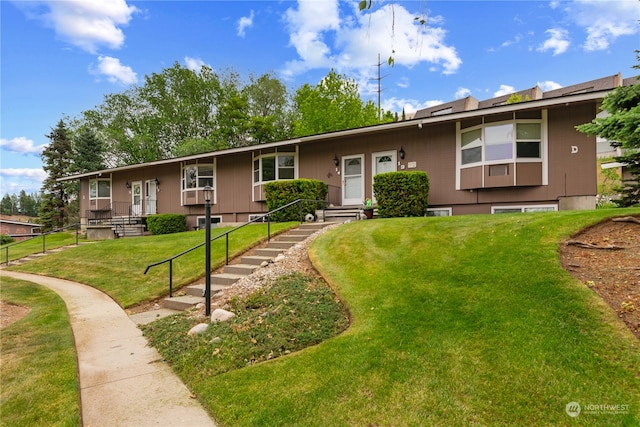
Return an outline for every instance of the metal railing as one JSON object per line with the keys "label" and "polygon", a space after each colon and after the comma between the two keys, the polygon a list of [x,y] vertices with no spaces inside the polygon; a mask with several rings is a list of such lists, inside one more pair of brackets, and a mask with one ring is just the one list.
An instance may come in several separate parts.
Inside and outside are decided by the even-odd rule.
{"label": "metal railing", "polygon": [[[235,227],[210,239],[211,242],[225,237],[225,265],[229,265],[229,235],[234,232],[246,226],[256,222],[263,222],[266,218],[267,226],[267,241],[269,242],[271,238],[271,216],[275,213],[288,208],[298,203],[299,216],[300,222],[304,222],[303,211],[302,207],[304,202],[310,202],[326,204],[326,201],[322,200],[299,199],[295,201],[254,218],[250,221]],[[169,297],[172,297],[173,287],[173,261],[178,258],[199,248],[205,245],[206,241],[166,259],[155,263],[149,264],[144,272],[145,276],[150,269],[161,264],[169,263]]]}
{"label": "metal railing", "polygon": [[46,236],[54,234],[73,228],[75,229],[75,244],[77,247],[79,240],[79,235],[80,223],[69,225],[61,228],[55,229],[49,232],[18,242],[12,243],[2,248],[5,252],[5,264],[9,266],[9,249],[13,247],[35,239],[42,238],[42,253],[46,253]]}

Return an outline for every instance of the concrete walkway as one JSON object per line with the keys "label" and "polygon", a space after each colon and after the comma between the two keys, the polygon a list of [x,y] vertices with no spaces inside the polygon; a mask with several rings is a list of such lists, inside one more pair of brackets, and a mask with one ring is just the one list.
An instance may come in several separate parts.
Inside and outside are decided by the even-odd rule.
{"label": "concrete walkway", "polygon": [[88,427],[107,426],[191,426],[195,427],[216,426],[210,417],[181,381],[171,370],[156,350],[148,345],[140,330],[124,311],[107,295],[89,286],[65,280],[37,275],[1,270],[0,275],[37,283],[53,290],[65,301],[74,335],[78,361],[82,419],[83,425]]}

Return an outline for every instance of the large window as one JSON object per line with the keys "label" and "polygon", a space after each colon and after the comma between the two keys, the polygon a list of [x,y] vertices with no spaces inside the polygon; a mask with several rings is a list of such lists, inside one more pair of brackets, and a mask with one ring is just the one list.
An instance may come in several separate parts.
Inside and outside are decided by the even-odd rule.
{"label": "large window", "polygon": [[95,179],[89,181],[89,199],[111,199],[111,183],[110,179]]}
{"label": "large window", "polygon": [[513,122],[478,126],[468,130],[462,130],[460,135],[461,151],[461,162],[462,166],[477,164],[483,162],[496,162],[513,161],[514,155],[518,159],[541,159],[541,143],[542,139],[541,124],[538,120],[537,122]]}
{"label": "large window", "polygon": [[183,190],[188,190],[203,189],[206,185],[213,187],[214,179],[214,168],[212,164],[199,164],[195,165],[188,165],[184,167],[182,185]]}
{"label": "large window", "polygon": [[296,174],[295,172],[296,156],[291,153],[272,153],[274,154],[264,155],[254,159],[253,168],[253,178],[254,184],[277,180],[294,179]]}

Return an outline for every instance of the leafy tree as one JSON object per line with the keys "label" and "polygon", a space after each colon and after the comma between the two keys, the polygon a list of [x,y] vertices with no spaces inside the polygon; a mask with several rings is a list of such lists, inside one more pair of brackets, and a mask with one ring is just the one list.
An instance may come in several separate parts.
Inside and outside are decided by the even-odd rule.
{"label": "leafy tree", "polygon": [[104,146],[102,142],[91,129],[84,127],[80,132],[75,140],[73,162],[74,160],[74,170],[79,173],[89,172],[104,169],[105,167],[103,159],[104,151]]}
{"label": "leafy tree", "polygon": [[49,174],[43,183],[42,192],[42,202],[40,206],[40,220],[45,229],[52,229],[70,223],[69,213],[69,201],[74,196],[73,191],[76,185],[56,180],[70,174],[73,170],[71,157],[72,147],[70,134],[64,121],[60,120],[48,136],[50,142],[42,152],[43,168]]}
{"label": "leafy tree", "polygon": [[[378,110],[372,102],[363,103],[359,95],[359,87],[355,81],[337,73],[333,69],[314,87],[306,84],[297,90],[294,99],[295,108],[298,115],[294,128],[295,135],[300,136],[317,134],[334,131],[357,128],[381,123],[378,117]],[[392,121],[387,114],[383,121]]]}
{"label": "leafy tree", "polygon": [[[621,198],[615,202],[620,206],[625,207],[640,204],[640,82],[633,85],[618,87],[605,97],[601,108],[608,113],[606,117],[596,118],[590,123],[577,126],[578,131],[591,135],[597,135],[609,141],[612,146],[621,147],[626,150],[625,156],[615,158],[618,161],[626,164],[626,170],[631,174],[631,179],[623,181]],[[636,58],[638,62],[633,68],[640,69],[640,51],[636,51]]]}
{"label": "leafy tree", "polygon": [[265,74],[257,78],[250,76],[250,83],[242,90],[248,96],[249,118],[249,131],[252,144],[264,143],[288,139],[293,135],[293,118],[287,89],[284,84],[270,74]]}

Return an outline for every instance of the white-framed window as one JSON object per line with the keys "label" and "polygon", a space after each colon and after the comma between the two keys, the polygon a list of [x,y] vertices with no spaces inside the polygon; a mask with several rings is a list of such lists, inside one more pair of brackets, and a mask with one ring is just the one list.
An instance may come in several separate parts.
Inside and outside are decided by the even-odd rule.
{"label": "white-framed window", "polygon": [[430,217],[443,216],[452,216],[452,208],[429,208],[428,207],[426,216]]}
{"label": "white-framed window", "polygon": [[554,204],[547,205],[537,205],[515,206],[492,206],[491,211],[492,214],[509,213],[535,212],[552,212],[558,210],[558,206]]}
{"label": "white-framed window", "polygon": [[250,214],[248,218],[249,221],[251,222],[255,220],[257,220],[254,222],[268,222],[268,219],[266,215],[264,214]]}
{"label": "white-framed window", "polygon": [[[197,228],[198,230],[205,229],[206,216],[198,216],[197,219]],[[217,227],[217,223],[218,224],[222,222],[222,216],[210,216],[211,226],[213,228]]]}
{"label": "white-framed window", "polygon": [[201,190],[208,185],[214,188],[214,164],[210,163],[211,164],[191,164],[183,166],[182,181],[182,190]]}
{"label": "white-framed window", "polygon": [[89,199],[111,199],[111,179],[92,179],[89,183]]}
{"label": "white-framed window", "polygon": [[253,164],[253,184],[260,184],[271,181],[279,180],[294,179],[297,177],[297,154],[293,152],[284,152],[280,153],[270,153],[254,157]]}

